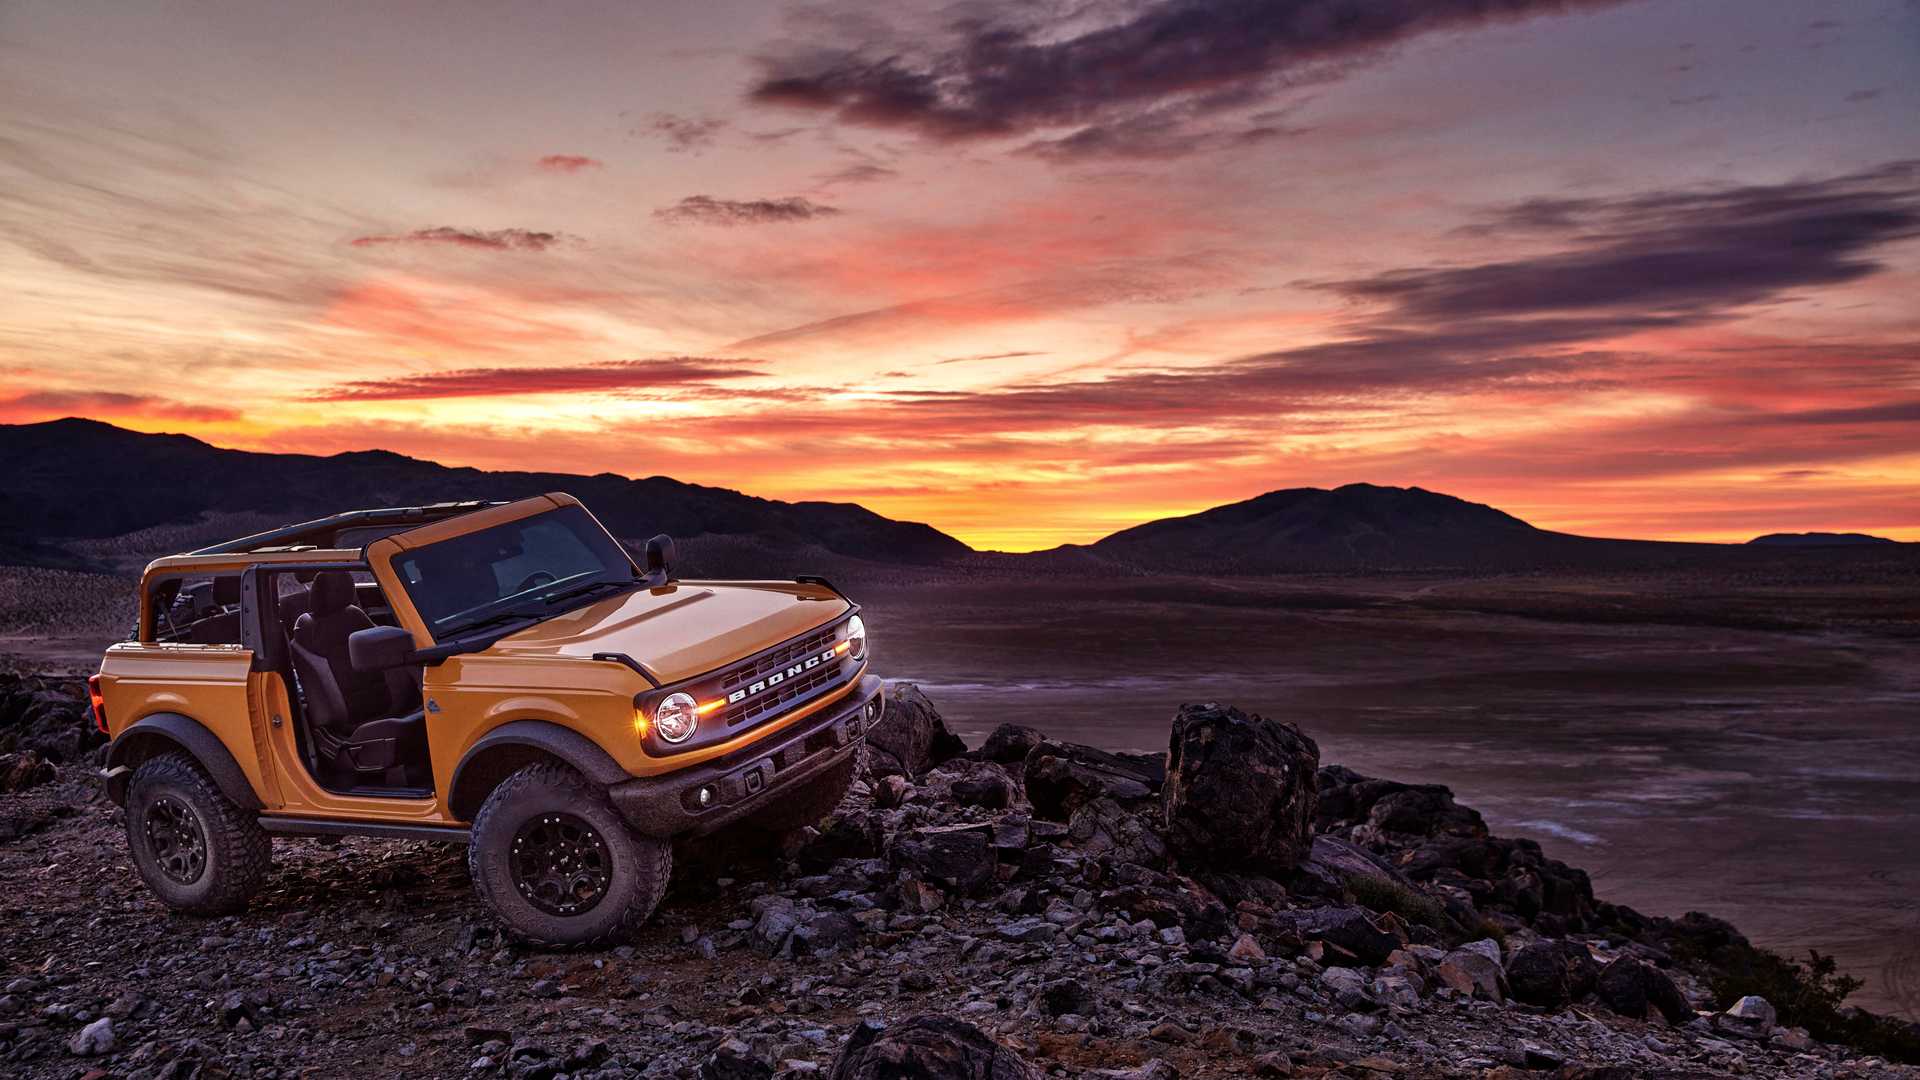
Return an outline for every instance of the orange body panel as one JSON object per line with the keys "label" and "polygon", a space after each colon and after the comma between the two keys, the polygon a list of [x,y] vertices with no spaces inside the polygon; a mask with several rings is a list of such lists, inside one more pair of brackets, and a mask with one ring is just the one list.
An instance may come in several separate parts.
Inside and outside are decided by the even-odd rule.
{"label": "orange body panel", "polygon": [[[689,581],[629,592],[574,609],[473,652],[425,667],[423,688],[434,794],[428,798],[344,795],[322,788],[309,773],[297,743],[287,683],[277,672],[253,669],[253,653],[241,646],[123,642],[108,649],[100,670],[110,735],[116,736],[145,716],[168,711],[194,719],[218,736],[242,768],[268,814],[385,823],[452,824],[446,801],[455,768],[479,739],[506,722],[539,719],[579,732],[608,753],[632,777],[660,776],[734,752],[838,703],[858,682],[865,665],[844,690],[808,703],[724,742],[662,759],[645,754],[635,728],[634,696],[652,688],[641,674],[618,662],[592,659],[595,653],[626,653],[668,683],[706,673],[834,621],[852,606],[829,587],[805,583]],[[570,496],[555,494],[482,509],[374,541],[362,551],[327,550],[172,556],[152,562],[141,585],[141,627],[150,626],[149,583],[158,575],[236,573],[254,566],[327,564],[370,569],[396,618],[422,649],[436,645],[391,565],[393,558],[407,549],[575,503]]]}

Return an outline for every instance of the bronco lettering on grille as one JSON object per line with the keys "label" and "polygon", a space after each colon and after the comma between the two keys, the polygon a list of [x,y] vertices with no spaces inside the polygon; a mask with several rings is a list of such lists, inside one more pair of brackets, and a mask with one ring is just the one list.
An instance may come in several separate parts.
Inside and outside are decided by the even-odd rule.
{"label": "bronco lettering on grille", "polygon": [[780,672],[775,673],[755,682],[747,687],[735,690],[726,699],[729,705],[737,703],[782,683],[791,677],[799,676],[823,663],[833,662],[837,655],[833,649],[829,649],[808,658],[803,662],[796,662]]}

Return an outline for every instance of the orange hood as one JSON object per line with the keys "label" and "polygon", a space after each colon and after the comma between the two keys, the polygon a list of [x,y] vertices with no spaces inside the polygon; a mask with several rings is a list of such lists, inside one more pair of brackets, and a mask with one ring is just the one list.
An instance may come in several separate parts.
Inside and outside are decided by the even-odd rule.
{"label": "orange hood", "polygon": [[847,600],[820,586],[790,582],[729,582],[687,581],[652,589],[641,588],[578,608],[496,641],[487,652],[503,656],[591,658],[596,653],[623,653],[645,665],[666,684],[708,672],[830,622],[851,609]]}

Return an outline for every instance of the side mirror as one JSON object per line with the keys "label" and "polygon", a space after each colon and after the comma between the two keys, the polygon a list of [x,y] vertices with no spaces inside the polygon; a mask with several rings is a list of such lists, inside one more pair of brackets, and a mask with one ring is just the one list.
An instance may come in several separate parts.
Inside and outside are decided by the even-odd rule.
{"label": "side mirror", "polygon": [[348,654],[353,667],[361,671],[381,671],[405,665],[412,660],[414,648],[412,635],[404,629],[396,626],[377,626],[352,633],[348,638]]}
{"label": "side mirror", "polygon": [[647,541],[645,552],[645,566],[649,583],[656,586],[663,585],[670,579],[671,567],[678,557],[675,543],[671,537],[665,534],[659,534]]}

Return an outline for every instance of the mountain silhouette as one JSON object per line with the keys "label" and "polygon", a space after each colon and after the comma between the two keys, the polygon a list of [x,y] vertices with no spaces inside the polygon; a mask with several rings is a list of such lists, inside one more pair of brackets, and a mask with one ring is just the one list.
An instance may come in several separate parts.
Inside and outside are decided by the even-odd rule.
{"label": "mountain silhouette", "polygon": [[1783,547],[1842,547],[1887,545],[1899,543],[1891,539],[1862,533],[1804,532],[1800,533],[1776,533],[1763,535],[1747,541],[1748,545]]}
{"label": "mountain silhouette", "polygon": [[617,537],[642,538],[664,532],[682,539],[706,535],[741,538],[775,550],[823,549],[853,559],[926,565],[970,554],[968,546],[928,525],[891,520],[852,503],[775,501],[659,477],[632,479],[607,473],[589,476],[541,472],[500,472],[447,466],[380,450],[331,455],[269,454],[218,448],[186,435],[138,433],[96,421],[72,419],[0,428],[0,560],[51,566],[68,560],[50,546],[64,540],[109,537],[216,513],[276,514],[289,523],[346,510],[476,499],[515,499],[561,489],[580,497]]}
{"label": "mountain silhouette", "polygon": [[473,499],[513,499],[560,489],[579,496],[617,536],[634,541],[661,532],[694,542],[693,572],[731,577],[844,565],[955,567],[1060,576],[1153,572],[1257,575],[1307,572],[1634,570],[1843,561],[1920,551],[1920,547],[1854,534],[1772,534],[1743,545],[1600,539],[1544,530],[1492,507],[1428,490],[1357,483],[1332,489],[1296,488],[1125,529],[1093,543],[1028,554],[981,553],[928,525],[893,520],[851,503],[777,501],[665,478],[485,470],[447,466],[379,449],[322,456],[225,450],[185,435],[138,433],[93,420],[70,419],[0,428],[0,564],[88,569],[90,543],[154,528],[200,522],[224,528],[223,514],[244,520],[232,536],[346,510]]}

